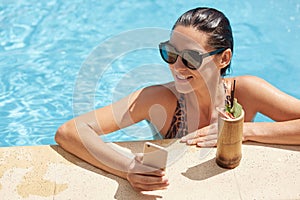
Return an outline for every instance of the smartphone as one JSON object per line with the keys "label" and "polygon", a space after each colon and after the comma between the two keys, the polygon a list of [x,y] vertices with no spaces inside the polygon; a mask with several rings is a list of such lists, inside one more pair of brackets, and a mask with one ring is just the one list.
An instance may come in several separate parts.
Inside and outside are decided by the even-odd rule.
{"label": "smartphone", "polygon": [[153,168],[164,169],[166,168],[167,162],[168,151],[165,148],[155,144],[149,142],[145,142],[144,144],[144,148],[143,153],[144,153],[143,160],[142,159],[143,164],[153,167]]}

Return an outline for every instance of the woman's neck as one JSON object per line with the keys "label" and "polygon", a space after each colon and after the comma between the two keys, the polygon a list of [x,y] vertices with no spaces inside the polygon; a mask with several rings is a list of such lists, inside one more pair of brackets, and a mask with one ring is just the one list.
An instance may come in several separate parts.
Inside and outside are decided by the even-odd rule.
{"label": "woman's neck", "polygon": [[199,89],[198,89],[193,92],[186,94],[185,93],[185,98],[187,113],[188,122],[189,128],[189,132],[192,131],[196,130],[204,126],[209,125],[211,117],[212,109],[212,103],[209,92],[206,87],[199,87]]}
{"label": "woman's neck", "polygon": [[222,81],[219,81],[219,82],[212,86],[212,85],[207,86],[206,84],[199,84],[199,85],[193,92],[186,94],[185,95],[186,104],[189,122],[194,120],[194,125],[192,125],[192,129],[197,129],[215,122],[217,116],[217,112],[215,110],[216,107],[220,107],[223,102],[224,104],[224,89]]}
{"label": "woman's neck", "polygon": [[212,103],[211,95],[210,92],[206,86],[207,85],[204,85],[200,86],[192,92],[185,94],[187,102],[191,107],[195,108],[199,108],[210,107]]}

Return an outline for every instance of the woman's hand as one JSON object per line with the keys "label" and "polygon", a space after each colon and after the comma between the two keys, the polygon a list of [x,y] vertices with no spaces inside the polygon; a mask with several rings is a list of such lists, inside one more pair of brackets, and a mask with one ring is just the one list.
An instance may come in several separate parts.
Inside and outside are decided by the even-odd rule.
{"label": "woman's hand", "polygon": [[142,157],[143,156],[137,155],[130,165],[128,170],[127,179],[133,188],[137,191],[148,191],[166,189],[169,184],[167,177],[165,175],[165,171],[163,170],[153,168],[149,166],[144,165],[141,163]]}
{"label": "woman's hand", "polygon": [[196,145],[200,147],[211,147],[216,146],[217,142],[217,140],[218,128],[216,123],[213,124],[197,130],[181,138],[181,142],[184,142],[188,144],[189,145]]}

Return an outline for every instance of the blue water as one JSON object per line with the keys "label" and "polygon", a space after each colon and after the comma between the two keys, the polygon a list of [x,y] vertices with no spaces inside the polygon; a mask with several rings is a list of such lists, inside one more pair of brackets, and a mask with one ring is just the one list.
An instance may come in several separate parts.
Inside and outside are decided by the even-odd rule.
{"label": "blue water", "polygon": [[[199,6],[207,6],[216,8],[224,12],[231,21],[235,40],[235,45],[231,76],[249,74],[262,77],[285,92],[300,99],[300,68],[298,60],[300,56],[299,50],[300,44],[300,4],[299,0],[289,1],[255,0],[250,2],[225,0],[220,3],[212,3],[208,1],[133,1],[120,2],[116,1],[74,1],[52,0],[46,1],[30,0],[24,1],[0,0],[0,140],[0,146],[55,144],[53,137],[58,126],[76,115],[89,109],[105,105],[119,98],[140,86],[172,80],[170,76],[160,77],[159,67],[165,65],[154,48],[144,49],[129,52],[113,59],[102,78],[96,85],[93,103],[85,107],[79,103],[74,106],[76,102],[77,82],[84,65],[96,47],[128,31],[153,27],[164,29],[170,29],[180,14],[191,8]],[[115,133],[107,139],[114,140],[131,140],[153,138],[144,122],[128,129]],[[135,83],[127,88],[124,76],[130,72],[143,80],[150,80],[146,77],[157,77],[150,81]],[[140,69],[154,68],[154,73],[145,69],[144,74],[133,70],[137,66],[144,66]],[[255,121],[261,121],[270,120],[259,114]],[[133,132],[135,136],[123,132]],[[126,38],[120,44],[126,43]]]}

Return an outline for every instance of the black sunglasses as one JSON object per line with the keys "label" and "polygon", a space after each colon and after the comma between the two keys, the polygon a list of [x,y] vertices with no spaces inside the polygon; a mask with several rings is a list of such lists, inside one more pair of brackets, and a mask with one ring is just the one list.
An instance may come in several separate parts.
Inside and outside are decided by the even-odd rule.
{"label": "black sunglasses", "polygon": [[172,45],[171,45],[169,41],[167,41],[159,44],[159,49],[161,56],[165,62],[169,63],[170,64],[174,64],[179,56],[181,56],[183,64],[190,69],[194,70],[198,69],[201,65],[203,60],[203,58],[208,57],[222,52],[227,48],[221,48],[211,52],[201,54],[203,53],[193,50],[187,50],[179,51]]}

